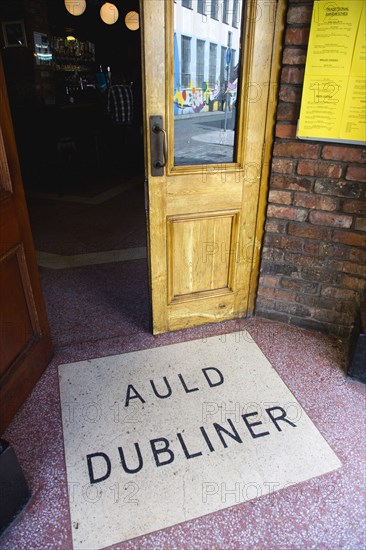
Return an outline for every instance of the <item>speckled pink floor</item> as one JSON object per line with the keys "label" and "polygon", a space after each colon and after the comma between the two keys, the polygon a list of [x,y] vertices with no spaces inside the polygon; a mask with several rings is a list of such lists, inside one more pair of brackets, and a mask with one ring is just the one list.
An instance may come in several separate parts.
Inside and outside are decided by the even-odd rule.
{"label": "speckled pink floor", "polygon": [[345,377],[342,367],[343,350],[341,342],[320,334],[261,319],[234,321],[153,337],[149,331],[146,261],[138,261],[55,271],[42,269],[42,279],[55,347],[55,356],[31,395],[15,417],[4,436],[14,447],[32,491],[33,497],[27,507],[0,540],[0,549],[71,549],[71,537],[57,372],[59,364],[154,347],[243,329],[247,329],[344,464],[340,470],[293,487],[231,507],[219,512],[111,547],[123,550],[190,550],[197,549],[228,550],[361,549],[366,547],[365,512],[365,459],[366,387]]}
{"label": "speckled pink floor", "polygon": [[[366,411],[365,402],[366,388],[344,376],[341,366],[341,351],[336,341],[322,335],[262,320],[248,320],[240,322],[251,334],[342,461],[344,466],[338,471],[270,495],[152,534],[112,547],[124,549],[241,549],[361,549],[365,547],[365,443],[364,434]],[[33,492],[32,501],[16,522],[0,540],[0,547],[8,550],[28,548],[36,549],[71,548],[71,538],[57,377],[57,365],[66,362],[162,345],[199,337],[232,331],[239,328],[238,323],[229,322],[219,325],[161,336],[154,337],[141,327],[141,332],[67,347],[58,352],[30,397],[20,411],[5,434],[5,438],[13,444]]]}

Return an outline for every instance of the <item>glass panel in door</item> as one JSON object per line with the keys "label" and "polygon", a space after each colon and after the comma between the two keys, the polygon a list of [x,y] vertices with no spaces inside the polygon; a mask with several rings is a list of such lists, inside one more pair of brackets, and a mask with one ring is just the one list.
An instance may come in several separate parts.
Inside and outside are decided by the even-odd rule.
{"label": "glass panel in door", "polygon": [[243,0],[175,0],[174,5],[174,136],[174,166],[231,163],[236,161],[235,155],[237,104],[242,20]]}

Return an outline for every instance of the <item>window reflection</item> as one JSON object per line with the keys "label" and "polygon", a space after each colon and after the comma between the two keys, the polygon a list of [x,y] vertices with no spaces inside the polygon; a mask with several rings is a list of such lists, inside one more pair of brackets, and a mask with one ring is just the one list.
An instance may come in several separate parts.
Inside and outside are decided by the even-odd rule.
{"label": "window reflection", "polygon": [[218,18],[218,7],[219,9],[218,2],[219,4],[218,0],[211,0],[211,16],[212,18],[217,20]]}
{"label": "window reflection", "polygon": [[187,165],[228,163],[234,161],[235,125],[236,120],[240,45],[240,33],[243,4],[243,0],[176,0],[174,7],[174,165]]}

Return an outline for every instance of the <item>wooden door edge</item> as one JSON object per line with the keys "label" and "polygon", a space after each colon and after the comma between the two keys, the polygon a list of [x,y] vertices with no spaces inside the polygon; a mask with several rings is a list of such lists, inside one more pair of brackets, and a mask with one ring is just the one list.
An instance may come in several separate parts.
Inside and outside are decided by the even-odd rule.
{"label": "wooden door edge", "polygon": [[[33,322],[36,336],[41,340],[33,339],[29,346],[16,357],[5,374],[0,378],[0,434],[10,422],[18,409],[29,395],[53,356],[53,350],[45,305],[36,258],[23,185],[20,166],[8,96],[8,92],[3,70],[3,63],[0,55],[0,69],[1,81],[0,86],[2,135],[4,143],[3,154],[5,154],[12,186],[11,194],[23,244],[23,251],[27,266],[26,272],[32,288],[32,295],[26,296],[27,300],[33,300],[37,318]],[[12,387],[19,381],[19,390],[15,394],[10,386],[10,374],[14,375],[16,370],[15,378],[12,382]],[[18,242],[14,241],[14,246],[18,246]],[[25,363],[21,363],[27,359],[27,368]],[[5,200],[10,200],[9,194]],[[36,347],[31,346],[37,342]]]}

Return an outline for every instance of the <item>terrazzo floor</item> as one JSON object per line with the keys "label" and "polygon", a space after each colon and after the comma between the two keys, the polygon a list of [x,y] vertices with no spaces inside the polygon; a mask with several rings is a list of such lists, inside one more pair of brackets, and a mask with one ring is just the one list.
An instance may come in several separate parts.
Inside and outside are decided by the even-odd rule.
{"label": "terrazzo floor", "polygon": [[[358,550],[366,547],[365,508],[365,465],[366,387],[346,377],[343,371],[343,343],[321,334],[262,319],[231,321],[154,337],[150,332],[146,259],[125,262],[59,270],[42,268],[41,274],[55,350],[54,358],[30,396],[2,436],[13,445],[32,491],[32,499],[26,508],[0,539],[0,548],[6,550],[22,549],[49,550],[56,548],[71,549],[71,530],[68,503],[57,370],[59,364],[139,350],[246,329],[264,353],[343,463],[340,470],[269,495],[235,506],[235,494],[223,494],[231,508],[111,547],[123,550],[209,550],[265,550],[321,549]],[[136,240],[130,245],[142,246],[141,239]],[[249,485],[240,490],[252,491],[256,489]]]}

